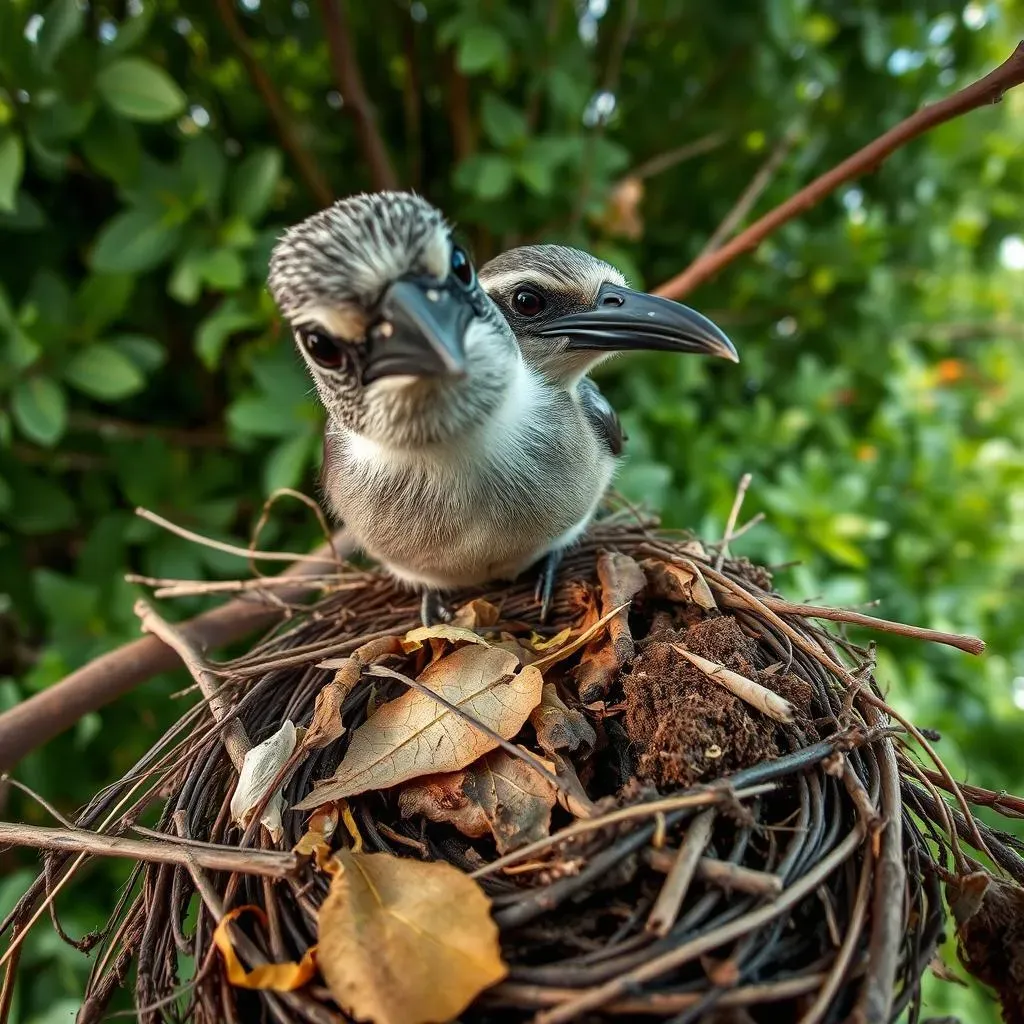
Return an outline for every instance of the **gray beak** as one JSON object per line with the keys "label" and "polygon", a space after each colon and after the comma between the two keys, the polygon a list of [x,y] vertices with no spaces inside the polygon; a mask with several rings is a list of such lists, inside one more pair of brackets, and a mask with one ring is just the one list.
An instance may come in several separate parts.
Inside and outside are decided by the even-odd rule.
{"label": "gray beak", "polygon": [[593,309],[567,315],[544,325],[539,334],[551,337],[568,337],[571,350],[612,351],[650,350],[711,355],[739,363],[739,357],[733,344],[721,329],[697,311],[674,301],[609,283],[602,286]]}
{"label": "gray beak", "polygon": [[466,331],[475,314],[469,295],[451,281],[439,282],[431,278],[409,276],[396,281],[385,293],[378,307],[379,317],[368,333],[368,351],[363,373],[363,383],[367,384],[387,376],[407,375],[419,377],[435,376],[462,376],[465,372],[464,340]]}

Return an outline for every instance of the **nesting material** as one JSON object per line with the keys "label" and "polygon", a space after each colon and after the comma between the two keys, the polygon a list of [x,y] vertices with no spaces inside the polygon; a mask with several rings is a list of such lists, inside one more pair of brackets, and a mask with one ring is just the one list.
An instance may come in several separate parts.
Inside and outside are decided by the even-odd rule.
{"label": "nesting material", "polygon": [[[975,820],[968,799],[1014,814],[1016,800],[956,786],[922,734],[885,704],[874,678],[871,651],[819,626],[810,615],[885,629],[977,651],[978,641],[907,628],[853,613],[791,605],[774,592],[767,571],[637,523],[598,526],[564,564],[550,625],[540,628],[530,579],[504,589],[460,594],[451,626],[418,630],[416,599],[379,574],[350,570],[310,582],[324,592],[239,659],[212,665],[193,650],[186,659],[206,694],[130,773],[96,797],[71,830],[27,830],[11,839],[48,848],[47,870],[7,922],[19,930],[41,904],[47,886],[77,867],[72,851],[125,852],[139,860],[130,893],[112,910],[79,1021],[100,1021],[117,987],[131,985],[141,1020],[314,1022],[369,1019],[381,1024],[628,1019],[759,1021],[891,1020],[913,1003],[946,925],[945,886],[965,963],[1003,996],[1007,1022],[1021,1021],[1023,859],[1019,842]],[[238,789],[239,743],[265,752]],[[160,810],[158,832],[135,828],[144,809]],[[148,629],[172,629],[149,609]]]}

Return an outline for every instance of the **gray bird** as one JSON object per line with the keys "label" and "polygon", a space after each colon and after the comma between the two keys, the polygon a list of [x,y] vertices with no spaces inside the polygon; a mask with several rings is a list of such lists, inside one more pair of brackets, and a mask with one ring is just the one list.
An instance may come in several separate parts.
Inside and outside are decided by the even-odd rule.
{"label": "gray bird", "polygon": [[440,212],[415,194],[384,192],[347,197],[285,232],[271,255],[268,286],[290,327],[327,413],[322,486],[328,506],[365,551],[399,579],[422,589],[424,622],[444,616],[439,593],[452,588],[514,577],[539,563],[538,597],[546,614],[560,557],[586,530],[612,478],[623,438],[614,410],[585,373],[615,352],[646,349],[708,354],[738,361],[731,341],[709,320],[684,305],[631,290],[615,268],[585,253],[558,246],[529,246],[506,252],[477,273]]}

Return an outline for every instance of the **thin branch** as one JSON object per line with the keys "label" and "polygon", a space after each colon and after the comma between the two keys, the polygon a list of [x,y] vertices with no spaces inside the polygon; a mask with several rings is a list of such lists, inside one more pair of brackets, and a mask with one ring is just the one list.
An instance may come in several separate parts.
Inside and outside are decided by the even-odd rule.
{"label": "thin branch", "polygon": [[1020,42],[1005,62],[980,80],[941,101],[923,108],[812,182],[789,199],[761,218],[720,249],[697,261],[656,289],[655,294],[677,299],[691,292],[741,255],[756,248],[763,240],[788,221],[805,212],[845,183],[875,170],[897,149],[936,126],[980,107],[999,101],[1005,92],[1024,82],[1024,42]]}
{"label": "thin branch", "polygon": [[717,814],[717,808],[711,807],[697,815],[689,825],[682,844],[663,884],[646,923],[646,931],[661,937],[666,936],[675,925],[680,909],[695,875],[698,865],[711,837],[712,828]]}
{"label": "thin branch", "polygon": [[343,99],[343,109],[350,113],[355,123],[361,149],[375,190],[395,190],[398,186],[398,181],[387,146],[377,123],[377,114],[367,94],[355,47],[353,43],[348,11],[345,0],[319,0],[330,60],[336,86]]}
{"label": "thin branch", "polygon": [[763,193],[769,186],[796,142],[799,132],[798,125],[793,125],[787,130],[703,247],[694,260],[699,261],[719,249],[735,232],[739,226],[746,218]]}
{"label": "thin branch", "polygon": [[646,179],[660,174],[684,162],[719,148],[728,140],[729,136],[726,132],[716,131],[647,159],[627,173],[623,178],[635,178]]}
{"label": "thin branch", "polygon": [[195,846],[172,842],[163,843],[152,840],[109,835],[78,828],[55,828],[0,822],[0,843],[46,850],[82,853],[98,856],[119,857],[140,861],[188,866],[192,862],[210,870],[269,876],[273,878],[283,878],[296,873],[300,863],[298,855],[288,852],[230,847],[212,849],[208,846]]}
{"label": "thin branch", "polygon": [[[1004,791],[995,791],[960,782],[958,786],[965,799],[975,806],[988,807],[1005,817],[1024,819],[1024,797],[1015,796]],[[949,791],[947,782],[940,773],[927,769],[922,769],[922,773],[932,784]]]}
{"label": "thin branch", "polygon": [[216,0],[216,5],[220,18],[226,29],[256,90],[263,100],[282,146],[294,163],[305,185],[320,206],[328,206],[334,201],[334,195],[327,179],[312,155],[301,142],[295,128],[295,116],[284,101],[253,51],[251,42],[239,20],[232,0]]}
{"label": "thin branch", "polygon": [[[181,630],[176,629],[159,616],[147,602],[140,599],[135,603],[134,612],[139,617],[142,630],[152,634],[174,649],[201,690],[214,719],[220,724],[229,714],[231,710],[216,678],[208,669],[203,658]],[[237,718],[231,718],[223,725],[222,738],[227,752],[236,770],[241,773],[245,757],[252,745],[244,727]]]}
{"label": "thin branch", "polygon": [[[58,682],[0,715],[0,770],[9,769],[30,752],[70,728],[83,716],[99,709],[152,677],[180,666],[177,654],[156,637],[148,636],[125,645],[88,663]],[[280,606],[237,599],[180,624],[176,628],[189,642],[202,649],[219,648],[278,621],[284,611]],[[327,545],[323,545],[310,556],[289,566],[281,575],[298,577],[296,589],[277,592],[282,601],[300,601],[307,591],[300,581],[306,575],[319,575],[332,566],[334,560]],[[352,550],[351,542],[342,532],[334,537],[333,547],[341,554]]]}
{"label": "thin branch", "polygon": [[746,493],[752,481],[752,474],[744,473],[739,482],[716,560],[715,567],[717,571],[721,571],[724,561],[728,554],[728,548],[730,541],[736,537],[735,529]]}
{"label": "thin branch", "polygon": [[[726,890],[766,897],[777,896],[785,887],[780,875],[745,867],[739,864],[709,856],[703,856],[698,860],[695,877],[699,880]],[[650,847],[643,852],[643,860],[655,871],[666,875],[677,861],[678,849]]]}

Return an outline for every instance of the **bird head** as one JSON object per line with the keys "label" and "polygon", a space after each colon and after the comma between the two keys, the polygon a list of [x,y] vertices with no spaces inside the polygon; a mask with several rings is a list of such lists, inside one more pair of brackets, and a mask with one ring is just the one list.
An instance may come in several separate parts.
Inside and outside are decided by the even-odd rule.
{"label": "bird head", "polygon": [[455,241],[441,213],[417,195],[397,192],[383,192],[347,197],[286,231],[271,254],[267,287],[290,325],[297,345],[308,366],[329,416],[340,426],[383,443],[414,445],[445,441],[487,418],[500,404],[510,365],[519,357],[514,335],[481,287],[468,254]]}
{"label": "bird head", "polygon": [[571,384],[602,360],[620,351],[653,350],[710,355],[738,362],[736,350],[726,335],[706,317],[681,303],[629,289],[622,274],[611,265],[585,252],[557,245],[531,245],[512,249],[492,259],[480,270],[480,281],[514,331],[527,362],[555,381]]}

